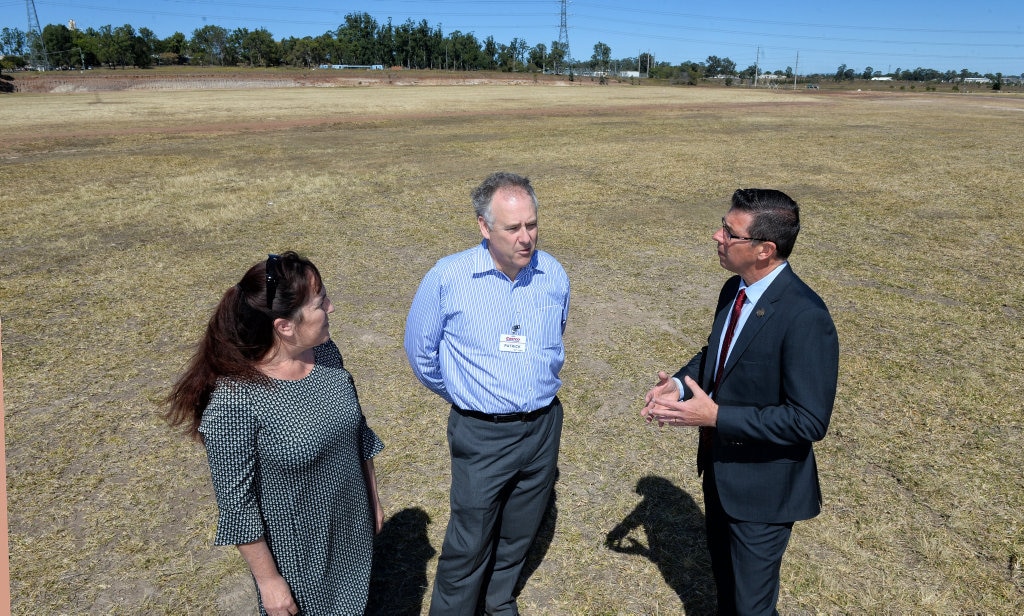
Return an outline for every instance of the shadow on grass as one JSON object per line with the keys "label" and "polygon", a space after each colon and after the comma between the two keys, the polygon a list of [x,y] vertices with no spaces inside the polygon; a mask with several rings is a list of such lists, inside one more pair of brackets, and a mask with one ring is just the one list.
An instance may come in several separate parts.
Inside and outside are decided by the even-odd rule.
{"label": "shadow on grass", "polygon": [[[607,534],[605,545],[616,552],[646,557],[657,566],[664,579],[677,595],[682,603],[686,614],[715,614],[717,606],[715,586],[706,545],[706,536],[703,513],[689,494],[662,477],[646,476],[637,481],[636,492],[644,498],[628,515]],[[646,534],[646,545],[631,534],[639,528]]]}
{"label": "shadow on grass", "polygon": [[[436,553],[429,541],[427,527],[431,521],[429,516],[421,507],[403,509],[386,521],[380,535],[375,539],[374,558],[371,576],[368,601],[365,616],[419,616],[428,590],[427,565]],[[515,596],[520,593],[528,580],[541,564],[553,539],[557,519],[556,492],[552,490],[549,502],[535,539],[527,555],[526,562],[515,589]]]}
{"label": "shadow on grass", "polygon": [[365,612],[366,616],[419,616],[427,588],[427,564],[437,551],[430,545],[427,530],[431,518],[421,507],[403,509],[386,521],[381,533],[375,540],[374,555],[367,608]]}

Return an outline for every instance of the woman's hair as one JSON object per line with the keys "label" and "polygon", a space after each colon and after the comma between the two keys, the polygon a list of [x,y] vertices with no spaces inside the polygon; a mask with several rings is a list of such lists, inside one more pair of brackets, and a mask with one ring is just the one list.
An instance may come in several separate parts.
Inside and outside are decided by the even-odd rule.
{"label": "woman's hair", "polygon": [[320,273],[313,263],[293,252],[288,251],[253,265],[238,283],[225,292],[209,321],[205,333],[187,367],[167,396],[165,417],[173,425],[184,425],[186,433],[194,438],[201,438],[198,431],[206,406],[219,378],[226,377],[249,381],[260,381],[266,379],[256,366],[274,345],[274,320],[280,318],[295,320],[301,317],[301,309],[311,296],[319,294],[322,284]]}

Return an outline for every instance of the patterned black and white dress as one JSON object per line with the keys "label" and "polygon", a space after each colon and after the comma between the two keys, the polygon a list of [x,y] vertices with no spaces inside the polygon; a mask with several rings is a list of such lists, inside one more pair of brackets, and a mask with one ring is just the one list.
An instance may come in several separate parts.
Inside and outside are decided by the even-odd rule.
{"label": "patterned black and white dress", "polygon": [[247,544],[264,537],[279,569],[304,616],[363,614],[367,598],[373,550],[374,521],[361,462],[375,456],[385,447],[363,417],[351,374],[345,370],[338,347],[331,340],[315,348],[315,364],[309,375],[297,381],[272,380],[270,385],[226,380],[219,382],[203,415],[200,431],[203,435],[219,509],[216,545]]}

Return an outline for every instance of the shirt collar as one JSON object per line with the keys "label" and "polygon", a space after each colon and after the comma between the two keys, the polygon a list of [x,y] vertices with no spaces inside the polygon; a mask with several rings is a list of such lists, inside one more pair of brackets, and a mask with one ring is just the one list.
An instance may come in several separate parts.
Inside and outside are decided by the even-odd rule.
{"label": "shirt collar", "polygon": [[746,289],[746,296],[752,305],[757,303],[760,298],[772,283],[784,269],[788,264],[788,262],[783,262],[768,274],[750,286],[747,286],[741,281],[740,289]]}
{"label": "shirt collar", "polygon": [[[474,253],[473,270],[473,274],[482,274],[491,272],[500,273],[489,251],[488,244],[488,240],[484,237]],[[538,251],[534,250],[530,263],[520,270],[520,274],[526,273],[528,275],[538,268]],[[521,276],[517,276],[518,281]]]}

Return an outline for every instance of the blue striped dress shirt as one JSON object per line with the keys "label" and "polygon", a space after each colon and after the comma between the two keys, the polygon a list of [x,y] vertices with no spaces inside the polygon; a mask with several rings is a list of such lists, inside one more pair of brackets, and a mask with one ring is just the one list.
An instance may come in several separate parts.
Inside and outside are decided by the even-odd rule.
{"label": "blue striped dress shirt", "polygon": [[[443,258],[426,274],[415,295],[406,323],[404,346],[412,371],[424,385],[450,403],[462,408],[494,414],[527,412],[549,405],[561,386],[559,373],[564,361],[563,333],[567,321],[570,292],[567,274],[557,260],[539,249],[513,281],[497,269],[487,247],[487,239],[475,247]],[[501,349],[500,339],[508,334],[525,338],[525,350],[520,353]]]}

